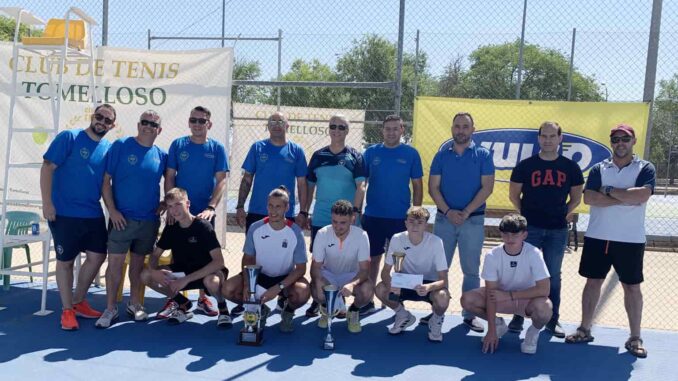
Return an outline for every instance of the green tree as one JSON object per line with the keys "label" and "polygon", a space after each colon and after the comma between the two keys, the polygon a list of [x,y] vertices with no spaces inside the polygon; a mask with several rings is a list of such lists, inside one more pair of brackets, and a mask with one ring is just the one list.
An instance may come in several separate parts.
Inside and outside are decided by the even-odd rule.
{"label": "green tree", "polygon": [[[666,177],[669,148],[678,146],[678,74],[674,74],[672,78],[668,80],[661,80],[659,83],[659,92],[654,102],[653,117],[653,122],[650,140],[650,161],[654,163],[658,172],[657,177]],[[671,159],[670,178],[675,179],[678,175],[678,157],[672,155]]]}
{"label": "green tree", "polygon": [[[232,89],[232,101],[242,103],[262,103],[268,98],[268,91],[262,87],[254,86],[234,85]],[[252,61],[244,59],[237,59],[234,65],[233,74],[233,80],[258,80],[260,77],[262,72],[260,64],[258,61]]]}
{"label": "green tree", "polygon": [[[16,22],[14,19],[3,16],[0,16],[0,41],[13,41],[16,26]],[[40,36],[42,33],[42,31],[37,31],[31,28],[25,24],[20,24],[20,38],[25,35],[32,36]]]}
{"label": "green tree", "polygon": [[[328,108],[341,108],[346,107],[348,100],[348,94],[345,89],[341,88],[321,87],[283,87],[281,90],[281,104],[291,106],[319,107]],[[337,82],[337,73],[333,71],[331,67],[325,64],[320,63],[317,59],[307,62],[301,59],[297,59],[292,63],[290,71],[281,76],[283,81],[304,81],[327,82]],[[272,100],[270,101],[273,105],[277,96],[277,90],[271,94]]]}

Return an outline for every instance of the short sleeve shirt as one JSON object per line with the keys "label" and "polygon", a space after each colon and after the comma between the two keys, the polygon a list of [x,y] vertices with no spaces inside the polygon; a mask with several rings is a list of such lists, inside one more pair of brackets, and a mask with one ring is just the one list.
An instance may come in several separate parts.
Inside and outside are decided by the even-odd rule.
{"label": "short sleeve shirt", "polygon": [[172,225],[166,225],[156,246],[164,250],[171,250],[172,254],[172,268],[176,271],[182,271],[188,274],[192,273],[201,269],[210,263],[213,260],[209,252],[215,249],[220,249],[220,245],[214,230],[209,222],[195,217],[191,224],[186,228],[182,228],[178,222]]}
{"label": "short sleeve shirt", "polygon": [[403,263],[403,273],[410,274],[422,274],[424,279],[430,281],[438,281],[438,272],[448,270],[448,266],[445,254],[442,240],[438,237],[425,231],[423,240],[417,245],[412,244],[406,231],[394,235],[391,239],[385,259],[385,263],[392,266],[393,262],[392,254],[395,252],[402,252],[406,254]]}
{"label": "short sleeve shirt", "polygon": [[266,275],[272,277],[287,275],[293,270],[295,264],[301,264],[307,262],[305,242],[302,231],[299,226],[288,220],[285,226],[280,230],[275,230],[270,226],[268,217],[267,217],[252,224],[247,234],[243,250],[245,255],[256,257],[256,264],[262,266],[261,272]]}
{"label": "short sleeve shirt", "polygon": [[520,253],[516,255],[510,255],[506,252],[503,244],[492,249],[485,257],[481,277],[487,281],[498,282],[498,289],[505,291],[521,291],[535,286],[537,281],[551,277],[549,273],[540,250],[527,242],[523,242],[523,247]]}
{"label": "short sleeve shirt", "polygon": [[314,240],[312,257],[314,261],[323,263],[323,268],[335,274],[341,274],[359,271],[359,262],[368,261],[370,260],[369,240],[366,232],[360,228],[355,226],[351,226],[347,237],[342,241],[337,237],[331,224],[319,230]]}

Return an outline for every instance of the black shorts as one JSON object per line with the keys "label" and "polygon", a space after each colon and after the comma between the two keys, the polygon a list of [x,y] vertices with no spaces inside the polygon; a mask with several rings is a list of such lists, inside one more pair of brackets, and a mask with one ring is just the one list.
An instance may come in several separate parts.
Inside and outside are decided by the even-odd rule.
{"label": "black shorts", "polygon": [[[202,279],[198,279],[187,284],[182,290],[204,290],[207,295],[211,295],[205,286]],[[168,266],[172,272],[185,272],[187,275],[191,273],[185,271],[180,268],[177,268],[172,265]],[[229,270],[225,267],[220,270],[224,276],[224,280],[228,279]]]}
{"label": "black shorts", "polygon": [[106,255],[107,249],[108,236],[104,217],[94,218],[88,218],[66,217],[57,215],[54,221],[49,221],[48,224],[52,234],[57,258],[60,261],[71,261],[81,252],[89,251]]}
{"label": "black shorts", "polygon": [[605,279],[611,267],[613,267],[618,275],[621,282],[629,285],[638,284],[644,281],[643,272],[643,262],[645,243],[630,243],[602,240],[593,238],[585,237],[584,242],[582,255],[579,268],[579,274],[587,278],[600,279]]}
{"label": "black shorts", "polygon": [[370,244],[370,256],[378,256],[383,254],[393,235],[402,232],[406,230],[405,223],[405,216],[401,219],[381,218],[364,215],[361,222],[363,230],[367,232]]}
{"label": "black shorts", "polygon": [[[403,301],[407,300],[410,301],[423,301],[432,304],[432,300],[430,298],[430,292],[423,296],[419,295],[415,290],[411,289],[406,289],[402,288],[400,294],[400,300]],[[422,284],[429,284],[435,282],[432,280],[424,280]]]}
{"label": "black shorts", "polygon": [[323,228],[321,227],[311,226],[310,238],[310,243],[309,252],[313,253],[312,252],[313,250],[313,246],[315,238],[319,230]]}

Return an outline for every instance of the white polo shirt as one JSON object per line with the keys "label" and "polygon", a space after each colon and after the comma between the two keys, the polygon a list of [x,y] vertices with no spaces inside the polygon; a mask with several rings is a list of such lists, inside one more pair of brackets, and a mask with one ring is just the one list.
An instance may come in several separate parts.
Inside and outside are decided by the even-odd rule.
{"label": "white polo shirt", "polygon": [[537,281],[551,277],[549,273],[540,250],[531,244],[524,242],[523,247],[520,253],[516,255],[509,255],[504,248],[504,243],[492,249],[485,257],[481,277],[487,281],[498,282],[498,289],[505,291],[521,291],[535,286]]}
{"label": "white polo shirt", "polygon": [[393,235],[388,248],[388,252],[385,258],[385,263],[392,266],[393,262],[392,254],[395,252],[403,252],[406,254],[404,259],[402,272],[408,274],[423,274],[423,279],[430,281],[438,281],[438,272],[448,270],[447,260],[446,259],[442,240],[438,237],[428,232],[424,232],[423,240],[417,245],[412,244],[409,238],[407,231]]}
{"label": "white polo shirt", "polygon": [[275,277],[289,274],[293,269],[295,264],[301,264],[307,262],[305,243],[302,232],[298,225],[288,220],[286,225],[280,230],[275,230],[270,226],[268,217],[256,222],[251,225],[247,235],[243,250],[245,255],[256,257],[256,264],[262,266],[261,272],[266,275],[271,277]]}
{"label": "white polo shirt", "polygon": [[342,242],[336,235],[331,224],[320,229],[317,233],[314,241],[312,257],[314,261],[323,263],[323,268],[335,274],[354,273],[359,270],[359,262],[370,260],[370,252],[369,241],[367,233],[359,227],[351,226],[347,236]]}

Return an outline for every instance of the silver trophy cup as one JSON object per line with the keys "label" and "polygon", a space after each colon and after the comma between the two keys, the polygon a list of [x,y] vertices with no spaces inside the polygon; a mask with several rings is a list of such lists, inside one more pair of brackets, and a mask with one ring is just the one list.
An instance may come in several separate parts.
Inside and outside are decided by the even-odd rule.
{"label": "silver trophy cup", "polygon": [[337,295],[339,291],[338,287],[331,285],[325,285],[323,289],[326,302],[326,308],[325,312],[327,315],[328,321],[327,330],[327,334],[324,341],[323,346],[324,350],[334,350],[335,344],[334,339],[331,332],[332,323],[332,319],[334,315],[335,303]]}
{"label": "silver trophy cup", "polygon": [[263,332],[261,310],[261,303],[256,297],[257,278],[261,270],[261,265],[248,265],[244,267],[244,271],[247,275],[248,285],[248,297],[243,303],[244,310],[243,317],[244,326],[241,330],[239,336],[238,343],[242,345],[258,346],[261,345],[263,338]]}
{"label": "silver trophy cup", "polygon": [[[403,252],[394,252],[392,254],[393,262],[393,266],[394,272],[398,273],[402,272],[403,263],[406,254]],[[398,288],[391,292],[390,292],[388,296],[389,300],[396,301],[400,301],[400,292],[402,291]]]}

